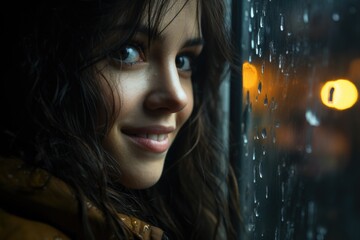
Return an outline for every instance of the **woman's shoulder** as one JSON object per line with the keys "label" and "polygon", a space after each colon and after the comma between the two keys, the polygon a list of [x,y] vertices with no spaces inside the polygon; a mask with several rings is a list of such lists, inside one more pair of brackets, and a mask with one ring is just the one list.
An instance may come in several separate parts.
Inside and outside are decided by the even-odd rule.
{"label": "woman's shoulder", "polygon": [[[2,196],[0,200],[0,239],[49,239],[53,240],[70,239],[68,236],[82,236],[81,232],[82,226],[79,220],[78,202],[71,189],[65,182],[53,176],[43,169],[29,166],[19,159],[4,158],[0,157],[0,195]],[[134,239],[155,240],[160,240],[163,236],[162,230],[134,217],[119,213],[118,216],[124,226]],[[93,231],[97,239],[104,239],[104,236],[108,236],[106,224],[101,213],[89,200],[86,204],[87,208],[88,216]]]}

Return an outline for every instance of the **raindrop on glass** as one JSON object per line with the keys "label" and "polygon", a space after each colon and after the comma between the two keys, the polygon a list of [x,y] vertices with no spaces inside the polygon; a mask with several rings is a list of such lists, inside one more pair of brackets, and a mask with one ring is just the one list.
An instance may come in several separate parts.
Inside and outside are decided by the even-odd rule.
{"label": "raindrop on glass", "polygon": [[281,176],[281,166],[279,165],[278,164],[277,169],[278,176]]}
{"label": "raindrop on glass", "polygon": [[254,211],[255,217],[259,217],[259,205],[260,205],[258,202],[254,208]]}
{"label": "raindrop on glass", "polygon": [[281,210],[281,221],[284,222],[285,218],[285,207],[282,207]]}
{"label": "raindrop on glass", "polygon": [[249,223],[251,224],[247,224],[247,229],[249,232],[253,232],[255,229],[255,224]]}
{"label": "raindrop on glass", "polygon": [[258,85],[258,93],[261,94],[262,88],[262,82],[260,81]]}
{"label": "raindrop on glass", "polygon": [[262,162],[260,161],[258,166],[259,176],[262,180],[263,177],[262,168]]}
{"label": "raindrop on glass", "polygon": [[305,116],[308,123],[312,126],[318,126],[320,125],[320,121],[316,115],[315,114],[315,113],[310,110],[307,110]]}
{"label": "raindrop on glass", "polygon": [[269,191],[268,186],[266,186],[265,191],[265,198],[268,199],[269,195]]}
{"label": "raindrop on glass", "polygon": [[249,25],[248,30],[250,34],[252,31],[252,26],[251,21],[249,21]]}
{"label": "raindrop on glass", "polygon": [[246,134],[244,134],[243,137],[243,142],[245,146],[248,142],[248,139]]}
{"label": "raindrop on glass", "polygon": [[271,110],[276,110],[278,106],[276,101],[275,100],[273,96],[271,99],[271,106],[270,104]]}
{"label": "raindrop on glass", "polygon": [[261,135],[263,139],[267,138],[267,132],[266,128],[263,128],[261,132]]}
{"label": "raindrop on glass", "polygon": [[263,37],[264,31],[261,29],[259,29],[257,33],[257,44],[260,45],[261,45],[263,41]]}
{"label": "raindrop on glass", "polygon": [[[256,183],[256,168],[254,165],[253,170],[253,183]],[[256,201],[256,197],[255,200],[253,201]]]}
{"label": "raindrop on glass", "polygon": [[285,61],[285,57],[284,56],[280,54],[279,57],[279,64],[278,65],[279,69],[283,69]]}
{"label": "raindrop on glass", "polygon": [[267,106],[268,104],[268,99],[267,95],[265,95],[264,104],[264,106]]}
{"label": "raindrop on glass", "polygon": [[280,30],[283,31],[284,31],[284,17],[281,13],[280,15]]}
{"label": "raindrop on glass", "polygon": [[325,238],[326,232],[327,234],[327,229],[324,227],[321,226],[317,227],[317,233],[316,240],[324,240]]}
{"label": "raindrop on glass", "polygon": [[305,10],[303,15],[303,19],[304,23],[308,23],[309,21],[309,19],[308,10]]}
{"label": "raindrop on glass", "polygon": [[338,22],[340,19],[340,15],[337,13],[333,13],[332,16],[332,20],[336,22]]}
{"label": "raindrop on glass", "polygon": [[263,28],[264,26],[264,18],[262,15],[260,18],[260,27]]}

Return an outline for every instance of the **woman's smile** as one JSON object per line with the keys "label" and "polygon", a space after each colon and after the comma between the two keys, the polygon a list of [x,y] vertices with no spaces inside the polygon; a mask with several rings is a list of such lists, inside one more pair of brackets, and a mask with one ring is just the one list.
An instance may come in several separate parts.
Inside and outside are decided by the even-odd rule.
{"label": "woman's smile", "polygon": [[122,134],[128,137],[130,141],[143,150],[154,153],[162,153],[166,152],[169,148],[172,142],[169,138],[170,133],[174,132],[175,127],[169,127],[158,125],[153,126],[143,127],[136,128],[138,127],[126,127],[121,130]]}

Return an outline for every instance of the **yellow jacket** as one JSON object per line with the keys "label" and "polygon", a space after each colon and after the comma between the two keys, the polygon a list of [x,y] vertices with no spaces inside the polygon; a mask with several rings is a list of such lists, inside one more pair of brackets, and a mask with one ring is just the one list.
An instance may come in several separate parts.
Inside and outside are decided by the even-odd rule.
{"label": "yellow jacket", "polygon": [[[59,179],[49,175],[49,173],[41,169],[34,169],[30,170],[23,162],[17,159],[6,159],[0,158],[0,239],[3,240],[66,240],[71,239],[67,234],[73,236],[77,239],[84,239],[81,229],[79,218],[77,201],[66,184]],[[162,230],[136,218],[119,213],[118,215],[126,227],[132,234],[132,239],[154,240],[158,240],[162,239],[163,234]],[[109,236],[105,226],[105,222],[100,211],[89,202],[87,203],[88,212],[88,216],[91,227],[97,239],[105,240],[105,236]]]}

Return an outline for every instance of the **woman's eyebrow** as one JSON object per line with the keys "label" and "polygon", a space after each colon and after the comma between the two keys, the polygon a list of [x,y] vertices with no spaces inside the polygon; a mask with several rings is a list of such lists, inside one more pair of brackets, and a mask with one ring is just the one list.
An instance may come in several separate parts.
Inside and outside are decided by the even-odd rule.
{"label": "woman's eyebrow", "polygon": [[185,42],[183,45],[184,48],[187,47],[199,46],[203,46],[205,41],[204,40],[203,38],[199,37],[200,38],[195,38],[189,39],[186,41]]}
{"label": "woman's eyebrow", "polygon": [[[136,30],[136,32],[138,32],[152,38],[154,40],[158,40],[162,38],[163,37],[160,31],[158,31],[158,29],[144,25],[140,25]],[[187,39],[183,45],[183,47],[191,47],[193,46],[204,45],[204,39],[200,37],[196,38]]]}

